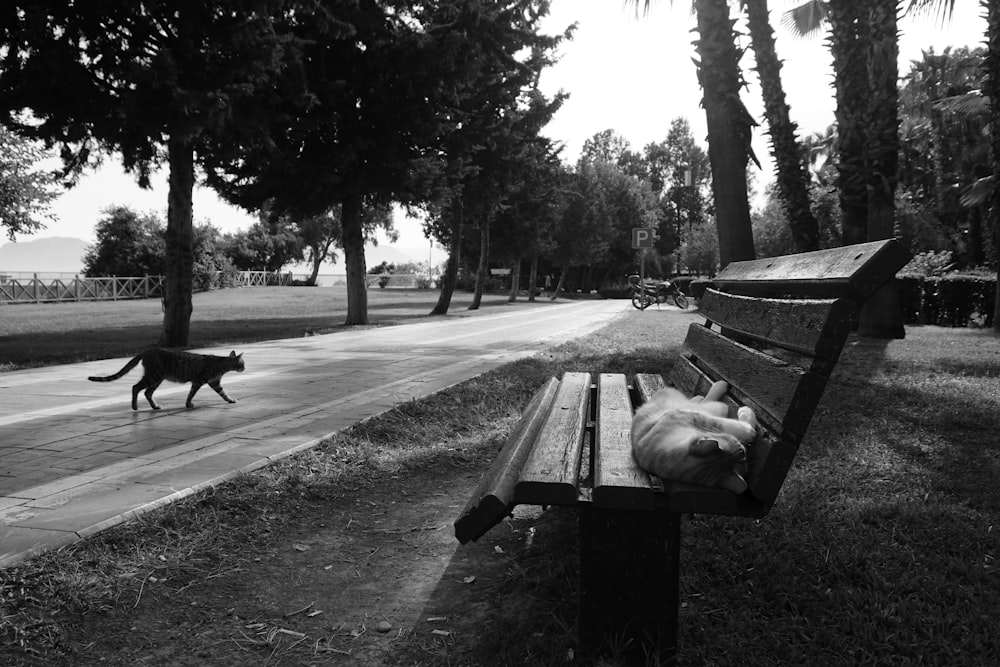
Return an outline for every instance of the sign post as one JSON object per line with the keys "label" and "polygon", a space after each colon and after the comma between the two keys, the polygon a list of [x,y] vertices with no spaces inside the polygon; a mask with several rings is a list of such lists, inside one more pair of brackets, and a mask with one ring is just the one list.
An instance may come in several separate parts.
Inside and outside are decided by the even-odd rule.
{"label": "sign post", "polygon": [[632,248],[640,250],[640,300],[644,301],[643,291],[645,288],[645,283],[644,264],[645,252],[647,248],[652,248],[655,237],[655,228],[632,228]]}

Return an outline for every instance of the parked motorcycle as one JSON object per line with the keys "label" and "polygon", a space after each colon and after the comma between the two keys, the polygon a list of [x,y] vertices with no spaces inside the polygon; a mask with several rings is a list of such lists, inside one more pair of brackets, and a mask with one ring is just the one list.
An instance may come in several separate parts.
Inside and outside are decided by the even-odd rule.
{"label": "parked motorcycle", "polygon": [[627,278],[631,288],[630,293],[633,306],[640,310],[644,310],[655,303],[657,305],[671,301],[680,309],[686,309],[689,304],[688,297],[670,280],[654,281],[648,281],[642,283],[639,275],[633,274]]}

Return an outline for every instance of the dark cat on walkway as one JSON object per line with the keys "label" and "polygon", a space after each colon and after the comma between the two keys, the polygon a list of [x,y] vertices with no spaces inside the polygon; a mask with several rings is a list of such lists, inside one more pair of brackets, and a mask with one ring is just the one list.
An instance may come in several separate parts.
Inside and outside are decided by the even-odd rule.
{"label": "dark cat on walkway", "polygon": [[234,351],[228,356],[207,355],[162,348],[152,348],[141,353],[129,361],[119,372],[107,377],[89,376],[89,380],[97,382],[107,382],[119,379],[141,362],[144,369],[143,377],[132,388],[132,409],[137,410],[137,399],[139,392],[145,389],[145,396],[152,408],[157,411],[160,407],[153,398],[153,393],[164,380],[181,383],[191,382],[192,386],[186,400],[186,407],[193,408],[192,399],[202,385],[207,384],[229,403],[237,402],[228,395],[221,385],[221,377],[226,373],[232,371],[243,372],[245,368],[242,358],[242,354],[238,355]]}

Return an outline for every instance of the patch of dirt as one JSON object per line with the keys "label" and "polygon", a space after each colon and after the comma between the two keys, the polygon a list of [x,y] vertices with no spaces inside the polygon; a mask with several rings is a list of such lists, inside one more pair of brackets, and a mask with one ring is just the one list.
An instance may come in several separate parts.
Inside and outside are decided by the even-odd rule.
{"label": "patch of dirt", "polygon": [[[562,618],[573,616],[575,585],[558,571],[574,555],[560,553],[558,567],[547,564],[534,575],[523,577],[530,570],[538,516],[524,513],[497,526],[476,544],[461,546],[454,537],[452,526],[476,482],[481,469],[448,466],[386,477],[371,486],[303,499],[273,530],[264,548],[248,543],[246,552],[225,563],[194,562],[146,576],[136,600],[120,600],[114,611],[82,615],[71,627],[67,644],[75,648],[69,664],[202,666],[207,665],[283,665],[482,664],[487,655],[491,664],[524,664],[532,652],[531,643],[571,643],[573,631]],[[526,633],[532,641],[505,647],[504,637]],[[561,593],[554,596],[562,611],[553,614],[553,596],[538,591],[554,584]]]}

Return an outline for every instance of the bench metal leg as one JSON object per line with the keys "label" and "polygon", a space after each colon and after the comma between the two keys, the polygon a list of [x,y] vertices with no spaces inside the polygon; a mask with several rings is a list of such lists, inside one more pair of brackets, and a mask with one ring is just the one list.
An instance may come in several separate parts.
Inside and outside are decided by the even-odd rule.
{"label": "bench metal leg", "polygon": [[590,506],[580,507],[580,535],[581,541],[579,633],[582,650],[587,654],[608,654],[628,664],[673,664],[676,659],[679,594],[679,570],[680,514],[660,510],[652,512],[609,510]]}

